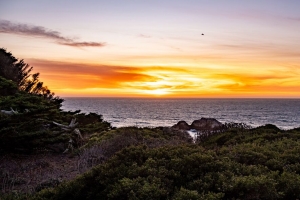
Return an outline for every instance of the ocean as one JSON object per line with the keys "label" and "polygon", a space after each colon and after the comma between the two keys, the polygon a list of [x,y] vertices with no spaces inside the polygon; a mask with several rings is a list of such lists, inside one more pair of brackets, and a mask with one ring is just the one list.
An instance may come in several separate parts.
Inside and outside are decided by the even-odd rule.
{"label": "ocean", "polygon": [[62,109],[66,111],[72,111],[79,110],[83,113],[93,112],[102,115],[104,120],[110,122],[115,127],[122,127],[131,126],[146,127],[171,126],[177,123],[178,121],[183,120],[190,124],[195,120],[204,117],[214,118],[223,123],[229,122],[242,123],[255,127],[267,124],[273,124],[282,129],[290,129],[300,127],[300,99],[170,99],[148,98],[73,98],[64,98]]}

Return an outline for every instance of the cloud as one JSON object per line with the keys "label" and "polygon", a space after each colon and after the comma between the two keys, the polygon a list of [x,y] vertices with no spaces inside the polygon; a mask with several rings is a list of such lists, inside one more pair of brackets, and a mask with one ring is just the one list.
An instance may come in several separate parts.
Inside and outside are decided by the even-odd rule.
{"label": "cloud", "polygon": [[261,95],[263,96],[267,94],[280,95],[284,94],[298,96],[297,90],[298,92],[299,86],[291,85],[274,85],[270,84],[266,85],[256,84],[247,84],[245,85],[241,84],[236,83],[232,84],[225,84],[217,86],[215,86],[223,91],[232,92],[238,94],[238,93],[245,94],[252,94]]}
{"label": "cloud", "polygon": [[145,38],[151,38],[151,36],[149,35],[139,34],[138,37]]}
{"label": "cloud", "polygon": [[254,83],[273,80],[284,80],[293,77],[291,74],[288,74],[278,73],[278,71],[273,71],[275,72],[271,72],[268,74],[255,74],[237,73],[233,74],[235,73],[225,74],[227,73],[221,74],[222,73],[212,75],[213,78],[224,79],[228,79],[233,80],[237,82],[256,82]]}
{"label": "cloud", "polygon": [[41,37],[50,39],[55,40],[55,42],[61,45],[63,45],[75,47],[102,47],[106,45],[105,43],[95,42],[88,42],[82,41],[84,42],[79,42],[67,37],[63,36],[60,32],[51,30],[41,26],[29,25],[30,24],[13,23],[7,20],[0,20],[0,33],[14,34],[30,36]]}
{"label": "cloud", "polygon": [[42,81],[53,91],[59,94],[70,95],[106,95],[110,96],[127,95],[143,95],[164,94],[176,96],[195,96],[208,95],[212,96],[233,95],[241,96],[246,95],[273,95],[282,94],[299,96],[297,92],[299,87],[298,79],[299,73],[297,66],[290,66],[289,68],[281,69],[260,70],[256,72],[252,71],[237,71],[234,69],[213,69],[207,68],[195,69],[158,66],[150,67],[129,67],[113,65],[108,65],[81,63],[74,63],[66,61],[52,61],[40,59],[30,59],[25,61],[34,67],[34,72],[40,72]]}
{"label": "cloud", "polygon": [[228,80],[231,83],[226,83],[216,84],[215,87],[220,89],[223,91],[239,92],[250,93],[257,93],[263,94],[272,93],[276,94],[277,93],[284,93],[288,92],[289,93],[296,92],[299,86],[296,82],[296,77],[289,73],[285,73],[287,74],[277,72],[273,72],[269,74],[260,74],[262,75],[256,74],[216,74],[212,76],[216,79]]}
{"label": "cloud", "polygon": [[38,59],[31,59],[27,62],[34,67],[34,72],[41,72],[41,79],[45,81],[46,85],[48,85],[52,88],[65,87],[77,89],[94,88],[122,88],[125,83],[139,81],[153,80],[154,76],[143,74],[140,69],[133,67],[112,66],[102,65],[96,65],[80,63],[61,62]]}
{"label": "cloud", "polygon": [[134,93],[135,95],[142,94],[146,95],[161,90],[167,93],[179,93],[197,90],[202,87],[202,84],[193,77],[187,69],[181,69],[169,67],[129,67],[97,64],[77,63],[54,61],[39,59],[30,59],[25,62],[27,62],[34,67],[34,71],[41,73],[41,78],[49,88],[55,92],[63,92],[61,93],[71,92],[78,93],[91,90],[95,94],[102,94],[103,91],[108,92],[115,92],[110,95],[115,95],[123,93]]}
{"label": "cloud", "polygon": [[68,46],[77,47],[101,47],[106,45],[105,43],[89,42],[62,42],[64,43],[60,43],[60,44]]}
{"label": "cloud", "polygon": [[300,17],[288,17],[288,19],[293,21],[300,22]]}

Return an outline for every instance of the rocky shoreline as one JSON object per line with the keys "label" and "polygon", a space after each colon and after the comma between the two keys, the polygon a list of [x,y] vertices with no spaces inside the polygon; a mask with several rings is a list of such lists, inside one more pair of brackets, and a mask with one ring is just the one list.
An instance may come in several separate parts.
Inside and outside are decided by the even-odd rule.
{"label": "rocky shoreline", "polygon": [[191,125],[190,125],[185,121],[180,121],[176,124],[172,126],[173,129],[182,130],[189,130],[193,129],[197,131],[213,131],[220,130],[224,128],[224,124],[213,118],[200,118],[202,119],[195,120],[193,121]]}

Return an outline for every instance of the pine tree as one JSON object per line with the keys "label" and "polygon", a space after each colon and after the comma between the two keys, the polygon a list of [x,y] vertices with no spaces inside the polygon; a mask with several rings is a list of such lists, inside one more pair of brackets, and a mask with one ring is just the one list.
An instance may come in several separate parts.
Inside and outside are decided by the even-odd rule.
{"label": "pine tree", "polygon": [[[0,76],[5,79],[6,79],[15,83],[20,91],[24,91],[28,93],[35,94],[43,97],[47,99],[56,101],[60,104],[63,100],[58,98],[58,97],[53,96],[56,95],[52,92],[45,86],[42,84],[44,83],[39,80],[39,73],[30,74],[33,68],[33,67],[26,63],[25,63],[23,59],[19,60],[12,55],[12,53],[8,52],[4,48],[0,48]],[[2,93],[7,93],[7,91],[2,90],[4,91],[0,91]],[[1,82],[5,81],[1,79]]]}

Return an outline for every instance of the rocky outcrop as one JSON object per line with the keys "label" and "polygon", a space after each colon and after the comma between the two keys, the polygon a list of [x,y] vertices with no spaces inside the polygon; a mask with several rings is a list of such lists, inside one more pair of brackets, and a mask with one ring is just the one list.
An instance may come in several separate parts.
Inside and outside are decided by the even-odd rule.
{"label": "rocky outcrop", "polygon": [[190,125],[186,122],[184,121],[180,121],[172,127],[173,129],[182,130],[187,130],[194,129],[198,131],[213,131],[220,130],[224,128],[224,125],[220,122],[217,120],[213,118],[201,118],[201,119],[193,121],[194,122]]}
{"label": "rocky outcrop", "polygon": [[172,126],[172,128],[182,130],[190,130],[191,128],[189,124],[187,122],[183,121],[179,121],[176,125]]}
{"label": "rocky outcrop", "polygon": [[190,127],[192,128],[190,129],[202,130],[206,130],[211,131],[218,130],[222,129],[224,125],[220,122],[217,120],[213,118],[201,118],[201,119],[193,121],[193,122]]}

